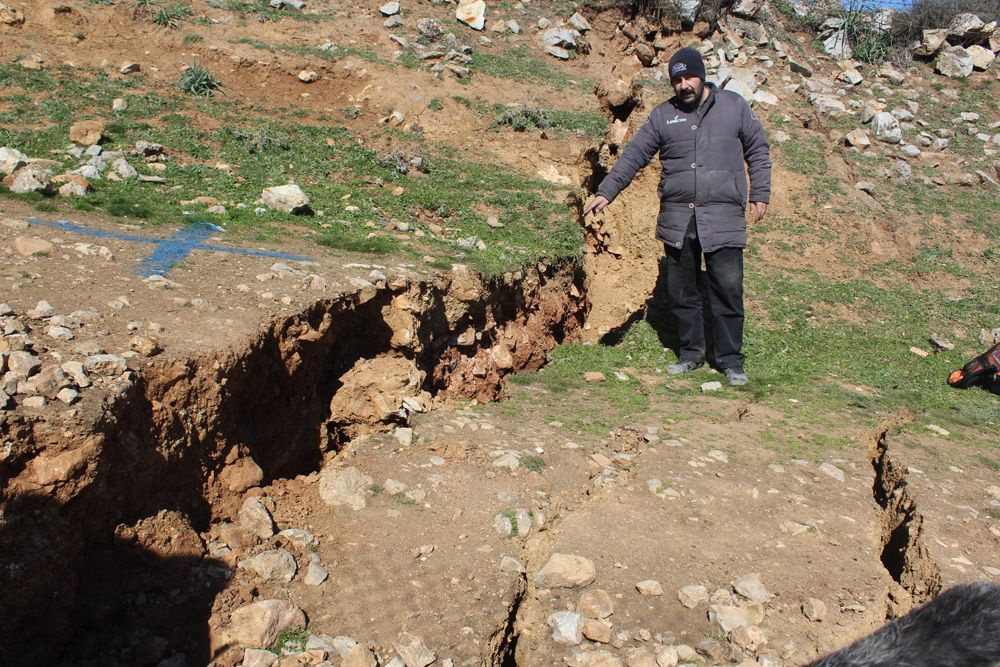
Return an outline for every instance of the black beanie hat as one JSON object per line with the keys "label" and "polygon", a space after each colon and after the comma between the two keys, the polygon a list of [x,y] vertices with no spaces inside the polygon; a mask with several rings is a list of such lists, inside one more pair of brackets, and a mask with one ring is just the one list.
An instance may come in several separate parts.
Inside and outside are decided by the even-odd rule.
{"label": "black beanie hat", "polygon": [[703,59],[700,53],[692,48],[686,47],[678,50],[670,59],[668,69],[670,79],[679,76],[695,76],[700,78],[704,81],[706,77],[706,71]]}

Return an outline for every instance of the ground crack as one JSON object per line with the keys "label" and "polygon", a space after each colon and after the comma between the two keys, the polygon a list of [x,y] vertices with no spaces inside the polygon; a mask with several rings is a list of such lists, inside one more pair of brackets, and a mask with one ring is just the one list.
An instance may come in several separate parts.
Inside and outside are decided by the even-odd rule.
{"label": "ground crack", "polygon": [[887,617],[892,618],[907,612],[911,607],[933,598],[941,589],[940,569],[931,557],[926,546],[923,534],[924,517],[919,511],[908,487],[906,470],[894,461],[890,455],[888,431],[882,431],[877,439],[871,461],[874,470],[873,497],[881,508],[881,543],[880,560],[896,585],[890,586]]}

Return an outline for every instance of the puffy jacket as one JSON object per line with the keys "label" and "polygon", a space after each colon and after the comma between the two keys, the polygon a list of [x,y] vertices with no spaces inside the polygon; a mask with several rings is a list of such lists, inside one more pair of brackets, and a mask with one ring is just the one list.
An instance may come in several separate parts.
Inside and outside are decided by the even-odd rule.
{"label": "puffy jacket", "polygon": [[[676,96],[654,108],[596,192],[612,202],[659,150],[662,169],[658,190],[660,204],[655,238],[679,249],[694,213],[701,246],[706,253],[724,247],[745,247],[747,237],[745,211],[748,201],[769,203],[771,168],[768,145],[764,129],[747,102],[737,93],[718,89],[712,84],[707,84],[711,91],[707,100],[694,112],[683,111]],[[750,180],[749,192],[744,163],[748,166]]]}

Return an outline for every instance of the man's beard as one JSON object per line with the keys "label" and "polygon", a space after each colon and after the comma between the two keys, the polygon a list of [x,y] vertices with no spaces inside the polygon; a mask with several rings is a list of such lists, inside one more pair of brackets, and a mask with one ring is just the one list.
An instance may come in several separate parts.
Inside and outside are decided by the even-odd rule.
{"label": "man's beard", "polygon": [[698,106],[701,100],[704,91],[705,83],[699,79],[699,83],[695,84],[694,86],[683,88],[677,93],[679,99],[682,105],[689,108],[694,108]]}

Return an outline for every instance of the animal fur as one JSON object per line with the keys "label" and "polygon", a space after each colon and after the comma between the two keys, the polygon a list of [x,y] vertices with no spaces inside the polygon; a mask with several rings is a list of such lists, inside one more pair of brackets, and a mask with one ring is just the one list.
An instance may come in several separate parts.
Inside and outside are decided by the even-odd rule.
{"label": "animal fur", "polygon": [[954,586],[927,603],[890,623],[846,648],[826,656],[812,663],[809,667],[1000,667],[1000,586],[982,581]]}

